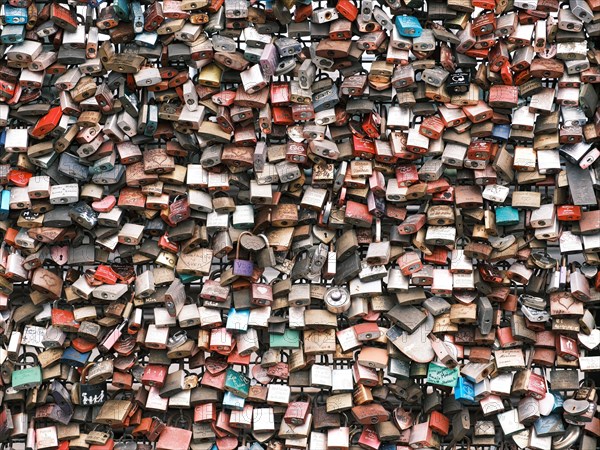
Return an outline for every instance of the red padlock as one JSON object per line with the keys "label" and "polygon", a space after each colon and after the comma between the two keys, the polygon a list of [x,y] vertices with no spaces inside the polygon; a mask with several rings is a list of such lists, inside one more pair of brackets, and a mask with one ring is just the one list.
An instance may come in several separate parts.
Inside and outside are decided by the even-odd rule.
{"label": "red padlock", "polygon": [[296,4],[294,15],[294,22],[298,23],[307,21],[311,17],[313,10],[312,3],[304,5],[305,4]]}
{"label": "red padlock", "polygon": [[513,77],[510,65],[507,60],[502,66],[500,70],[500,74],[504,84],[507,85],[513,85]]}
{"label": "red padlock", "polygon": [[338,0],[338,3],[336,4],[336,8],[340,15],[341,15],[348,20],[352,22],[357,19],[358,12],[358,8],[349,0]]}
{"label": "red padlock", "polygon": [[434,116],[429,116],[423,119],[419,129],[419,133],[431,139],[437,140],[440,139],[445,127],[444,123],[438,115],[432,115]]}
{"label": "red padlock", "polygon": [[485,10],[494,10],[496,7],[496,2],[493,0],[472,0],[471,3],[472,6],[481,8]]}
{"label": "red padlock", "polygon": [[546,395],[547,391],[545,380],[543,375],[531,371],[527,388],[527,395],[539,400],[543,399]]}
{"label": "red padlock", "polygon": [[374,340],[378,339],[381,335],[381,331],[377,323],[369,322],[365,322],[357,324],[352,327],[356,337],[357,341],[367,341]]}
{"label": "red padlock", "polygon": [[213,95],[211,98],[214,103],[220,106],[229,106],[233,104],[236,96],[236,92],[232,90],[225,90]]}
{"label": "red padlock", "polygon": [[16,88],[15,84],[4,80],[0,80],[0,98],[2,98],[8,100],[12,98],[15,94]]}
{"label": "red padlock", "polygon": [[226,372],[217,373],[213,374],[207,371],[203,375],[200,384],[203,386],[211,387],[220,391],[224,390],[226,376]]}
{"label": "red padlock", "polygon": [[366,159],[373,159],[376,154],[376,148],[374,143],[371,139],[367,138],[362,138],[353,134],[353,156]]}
{"label": "red padlock", "polygon": [[272,286],[268,284],[264,283],[253,283],[251,290],[251,303],[255,305],[264,306],[270,306],[273,301],[273,297]]}
{"label": "red padlock", "polygon": [[168,372],[168,367],[166,366],[155,364],[148,364],[145,368],[142,376],[141,383],[146,386],[154,386],[160,388],[163,386]]}
{"label": "red padlock", "polygon": [[291,107],[293,119],[297,122],[300,121],[304,121],[313,120],[315,116],[315,112],[312,104],[298,104],[294,103]]}
{"label": "red padlock", "polygon": [[311,406],[311,399],[309,395],[305,394],[301,394],[289,403],[284,416],[284,421],[289,424],[296,425],[300,425],[306,422]]}
{"label": "red padlock", "polygon": [[179,244],[176,243],[169,240],[169,237],[167,232],[164,233],[164,234],[160,236],[158,243],[158,246],[162,249],[166,251],[168,251],[172,253],[178,253],[180,248]]}
{"label": "red padlock", "polygon": [[408,235],[417,233],[426,223],[426,214],[414,214],[407,217],[397,228],[400,235]]}
{"label": "red padlock", "polygon": [[370,227],[373,221],[373,217],[369,211],[367,205],[353,201],[347,201],[346,207],[345,216],[344,220],[348,223],[360,227]]}
{"label": "red padlock", "polygon": [[436,246],[431,249],[431,254],[429,255],[426,253],[423,254],[423,261],[431,264],[438,265],[446,265],[448,261],[448,254],[449,252],[447,248],[438,246]]}
{"label": "red padlock", "polygon": [[227,355],[227,363],[231,365],[249,366],[250,362],[251,354],[241,355],[239,353],[239,349],[236,345],[232,351]]}
{"label": "red padlock", "polygon": [[91,205],[93,210],[97,212],[110,212],[116,204],[117,202],[116,198],[112,195],[108,195],[102,199],[94,202],[93,201]]}
{"label": "red padlock", "polygon": [[362,129],[370,138],[375,139],[379,138],[380,134],[381,118],[379,114],[372,111],[365,117],[362,123]]}
{"label": "red padlock", "polygon": [[430,413],[429,422],[429,427],[434,431],[439,434],[443,436],[447,436],[449,432],[450,421],[445,415],[438,411],[434,411]]}
{"label": "red padlock", "polygon": [[32,173],[22,170],[11,170],[8,175],[8,180],[18,187],[26,187],[33,175]]}
{"label": "red padlock", "polygon": [[489,141],[473,141],[469,146],[467,152],[466,158],[470,160],[489,160],[492,150],[492,143]]}
{"label": "red padlock", "polygon": [[172,223],[177,224],[186,220],[191,216],[191,209],[189,203],[187,194],[180,196],[176,197],[172,204],[169,207],[169,213],[168,218]]}
{"label": "red padlock", "polygon": [[273,122],[277,125],[284,125],[289,126],[294,125],[294,121],[292,111],[290,107],[276,106],[272,106],[272,114]]}
{"label": "red padlock", "polygon": [[579,357],[579,353],[577,343],[578,342],[574,339],[564,335],[556,335],[556,342],[557,354],[563,358],[568,361],[576,361]]}
{"label": "red padlock", "polygon": [[581,207],[573,205],[562,205],[557,208],[557,216],[559,221],[579,221],[581,218]]}
{"label": "red padlock", "polygon": [[194,422],[197,423],[208,422],[212,422],[216,421],[217,416],[216,403],[206,403],[204,404],[200,404],[195,406],[194,413]]}
{"label": "red padlock", "polygon": [[427,181],[427,191],[426,189],[427,194],[431,194],[442,193],[448,190],[451,186],[446,178],[441,178],[437,180]]}
{"label": "red padlock", "polygon": [[408,276],[412,275],[413,273],[417,272],[423,268],[422,262],[418,254],[410,251],[403,254],[398,260],[399,267],[403,275]]}
{"label": "red padlock", "polygon": [[59,307],[62,302],[65,306],[70,307],[64,302],[56,301],[53,305],[51,313],[51,322],[53,326],[62,330],[66,332],[76,332],[79,327],[79,323],[75,320],[74,315],[73,308],[69,309],[64,309],[61,307]]}
{"label": "red padlock", "polygon": [[419,182],[419,178],[417,166],[413,164],[402,164],[397,166],[395,174],[397,181],[399,187],[409,187],[414,184]]}
{"label": "red padlock", "polygon": [[290,88],[288,83],[273,83],[270,88],[271,106],[289,105],[291,98]]}
{"label": "red padlock", "polygon": [[517,346],[519,343],[514,337],[510,326],[504,326],[502,327],[498,327],[496,332],[501,348],[509,348]]}
{"label": "red padlock", "polygon": [[94,273],[94,278],[106,284],[113,285],[117,283],[118,277],[111,267],[103,264],[100,264]]}
{"label": "red padlock", "polygon": [[381,442],[375,428],[370,425],[364,427],[359,438],[358,442],[359,446],[363,448],[372,450],[376,450],[380,448]]}
{"label": "red padlock", "polygon": [[298,164],[304,164],[308,161],[307,154],[307,149],[305,144],[301,143],[289,142],[286,146],[286,160],[293,163]]}

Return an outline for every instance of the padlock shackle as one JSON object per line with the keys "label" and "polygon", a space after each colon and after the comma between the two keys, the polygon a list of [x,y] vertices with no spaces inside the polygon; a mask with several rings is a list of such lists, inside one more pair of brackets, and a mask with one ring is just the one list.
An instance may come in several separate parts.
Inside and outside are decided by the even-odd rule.
{"label": "padlock shackle", "polygon": [[243,231],[238,237],[238,239],[236,245],[236,253],[235,258],[236,260],[239,259],[239,255],[241,244],[241,238],[245,235],[252,235],[252,233],[248,231]]}
{"label": "padlock shackle", "polygon": [[90,368],[96,364],[94,362],[90,362],[84,366],[80,374],[80,382],[81,384],[85,384],[87,381],[87,374]]}
{"label": "padlock shackle", "polygon": [[[18,367],[29,366],[34,367],[39,365],[39,360],[36,354],[32,352],[24,352],[18,356],[15,362],[14,361],[14,366],[20,366]],[[31,363],[28,363],[25,361],[27,357],[31,357],[35,360]]]}

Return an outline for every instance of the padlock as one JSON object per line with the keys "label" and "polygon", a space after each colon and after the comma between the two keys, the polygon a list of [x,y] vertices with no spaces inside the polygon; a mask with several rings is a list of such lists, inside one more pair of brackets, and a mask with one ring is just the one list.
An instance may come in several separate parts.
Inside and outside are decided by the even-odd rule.
{"label": "padlock", "polygon": [[[26,353],[19,356],[19,361],[17,361],[17,366],[23,366],[23,369],[15,370],[12,372],[11,383],[12,387],[16,390],[29,389],[41,385],[42,379],[42,370],[38,363],[37,357],[33,354],[26,354]],[[29,363],[25,363],[25,358],[33,358],[33,362]],[[32,366],[28,368],[27,366]]]}
{"label": "padlock", "polygon": [[[596,301],[600,287],[597,194],[600,182],[596,108],[599,54],[587,43],[599,33],[594,18],[597,2],[516,1],[517,14],[504,2],[450,0],[449,4],[390,1],[387,9],[368,0],[317,5],[287,1],[262,6],[241,1],[127,2],[35,5],[28,0],[11,0],[2,8],[5,63],[0,64],[0,121],[6,157],[0,168],[0,211],[4,240],[0,253],[0,327],[7,336],[6,350],[0,350],[5,400],[13,411],[1,438],[24,438],[28,447],[73,447],[122,450],[135,444],[128,436],[91,444],[63,425],[90,422],[88,403],[103,404],[94,421],[126,428],[161,449],[216,446],[224,448],[381,448],[470,444],[465,438],[472,417],[464,412],[479,401],[484,420],[476,420],[471,445],[488,445],[511,438],[518,447],[542,448],[580,442],[585,448],[597,427],[594,408],[566,396],[563,417],[558,414],[564,390],[578,392],[577,377],[587,380],[597,364],[593,315],[584,304]],[[43,384],[23,393],[10,384],[27,346],[44,347],[38,362],[54,403],[45,404]],[[68,413],[58,379],[77,382],[76,368],[84,368],[72,396],[77,407]],[[423,409],[417,417],[399,411],[388,421],[390,395]],[[331,390],[330,397],[314,396],[312,405],[294,396],[308,388]],[[169,369],[170,361],[186,358],[202,377]],[[93,386],[104,387],[110,373],[117,397],[91,395]],[[85,369],[95,345],[105,358]],[[496,415],[501,429],[479,430]],[[176,414],[154,419],[142,409],[156,414],[179,408]],[[20,410],[36,408],[35,426]],[[291,398],[302,404],[302,414],[293,415]],[[198,410],[198,424],[184,412],[192,406]],[[22,285],[32,287],[25,302],[19,298]],[[96,307],[81,300],[105,302],[103,316]],[[548,389],[542,367],[550,367]],[[169,371],[171,387],[162,392]],[[377,54],[366,70],[361,64]],[[550,246],[562,255],[548,256]],[[261,343],[262,328],[270,340]]]}

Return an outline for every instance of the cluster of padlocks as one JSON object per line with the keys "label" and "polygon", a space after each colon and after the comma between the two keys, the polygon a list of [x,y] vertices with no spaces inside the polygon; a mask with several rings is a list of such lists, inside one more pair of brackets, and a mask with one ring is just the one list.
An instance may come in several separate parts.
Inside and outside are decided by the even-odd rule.
{"label": "cluster of padlocks", "polygon": [[0,63],[0,441],[5,448],[33,450],[377,450],[441,449],[506,450],[596,450],[600,429],[594,378],[600,370],[600,332],[594,319],[600,302],[600,108],[600,0],[164,0],[160,1],[100,0],[5,0],[1,4]]}

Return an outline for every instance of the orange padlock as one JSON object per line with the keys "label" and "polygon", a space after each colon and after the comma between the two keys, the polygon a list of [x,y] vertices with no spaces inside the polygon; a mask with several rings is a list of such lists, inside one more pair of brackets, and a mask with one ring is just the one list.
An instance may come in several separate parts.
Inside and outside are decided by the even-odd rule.
{"label": "orange padlock", "polygon": [[94,274],[94,278],[98,280],[103,282],[103,283],[112,285],[116,284],[118,278],[116,274],[111,267],[103,264],[99,265]]}
{"label": "orange padlock", "polygon": [[[53,326],[67,332],[77,331],[79,327],[79,323],[75,321],[74,314],[72,306],[70,307],[65,302],[56,301],[53,305],[51,313],[51,322]],[[63,306],[65,306],[71,309],[65,309]],[[61,302],[63,305],[61,307]]]}

